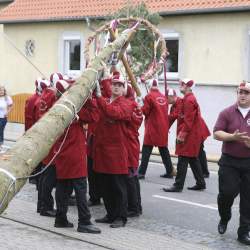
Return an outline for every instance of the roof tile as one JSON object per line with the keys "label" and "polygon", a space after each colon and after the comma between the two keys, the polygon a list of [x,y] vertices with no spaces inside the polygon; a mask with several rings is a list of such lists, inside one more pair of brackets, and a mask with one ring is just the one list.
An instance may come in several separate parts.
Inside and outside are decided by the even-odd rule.
{"label": "roof tile", "polygon": [[[116,11],[127,3],[127,0],[55,0],[16,0],[0,12],[0,22],[29,21],[34,21],[70,19],[78,19],[86,17],[105,16],[109,15]],[[190,10],[200,10],[211,9],[213,10],[225,8],[250,7],[250,0],[143,0],[152,12],[184,12]],[[140,0],[133,0],[134,4],[142,2]]]}

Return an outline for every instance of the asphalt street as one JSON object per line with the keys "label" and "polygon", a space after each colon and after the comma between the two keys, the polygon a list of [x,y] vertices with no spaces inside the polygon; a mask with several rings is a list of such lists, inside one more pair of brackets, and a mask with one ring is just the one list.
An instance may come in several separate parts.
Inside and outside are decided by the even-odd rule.
{"label": "asphalt street", "polygon": [[[141,180],[141,189],[143,209],[143,215],[138,218],[129,219],[125,230],[140,230],[142,233],[140,241],[143,245],[143,238],[144,234],[154,234],[160,237],[168,236],[174,240],[179,240],[187,243],[200,245],[212,249],[249,249],[249,248],[237,242],[237,232],[239,216],[239,198],[236,199],[233,208],[233,215],[228,227],[227,232],[223,235],[219,235],[217,231],[217,226],[219,219],[216,202],[218,191],[218,178],[217,174],[218,166],[214,163],[209,163],[210,174],[210,178],[206,179],[207,187],[206,191],[188,191],[187,187],[196,184],[189,168],[184,188],[182,193],[166,193],[161,188],[173,185],[174,179],[169,179],[161,178],[160,175],[164,173],[164,166],[160,163],[150,162],[145,180]],[[16,199],[25,201],[34,206],[34,211],[29,211],[23,222],[32,224],[31,218],[38,221],[35,223],[40,223],[39,216],[35,211],[35,207],[37,196],[34,186],[27,183],[20,193],[17,194]],[[104,206],[91,207],[91,211],[93,218],[99,218],[105,214]],[[75,219],[77,212],[76,207],[70,207],[69,212]],[[8,218],[20,221],[18,215],[10,213]],[[54,227],[49,225],[49,230]],[[165,249],[170,249],[167,245]],[[151,160],[155,160],[154,156]],[[55,243],[58,241],[55,238]],[[173,249],[177,249],[175,246]]]}
{"label": "asphalt street", "polygon": [[[218,180],[217,171],[217,167],[214,163],[210,172],[210,178],[206,179],[207,189],[204,191],[193,191],[187,190],[187,187],[195,184],[194,178],[190,169],[189,168],[184,188],[182,193],[167,193],[162,190],[163,187],[170,186],[174,183],[174,179],[167,179],[158,177],[164,172],[163,165],[158,163],[151,163],[148,168],[145,180],[140,180],[143,200],[143,216],[148,219],[153,219],[170,225],[197,232],[200,232],[217,235],[217,226],[219,219],[217,208]],[[239,200],[236,198],[233,208],[233,216],[230,222],[226,233],[222,238],[229,239],[235,239],[237,236],[238,221],[239,215],[238,208],[239,210]]]}

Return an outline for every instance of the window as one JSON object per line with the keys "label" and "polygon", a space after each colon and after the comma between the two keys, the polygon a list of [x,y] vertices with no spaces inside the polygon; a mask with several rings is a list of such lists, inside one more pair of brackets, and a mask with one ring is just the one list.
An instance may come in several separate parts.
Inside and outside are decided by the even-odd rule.
{"label": "window", "polygon": [[[164,39],[165,37],[166,44],[169,54],[169,55],[167,58],[166,63],[167,79],[173,80],[177,80],[179,76],[179,34],[177,33],[163,33]],[[163,74],[162,77],[164,77]]]}
{"label": "window", "polygon": [[72,77],[79,77],[83,68],[83,57],[81,52],[83,46],[82,42],[83,40],[80,34],[72,33],[65,33],[67,34],[63,34],[63,37],[61,41],[60,51],[59,65],[60,71]]}

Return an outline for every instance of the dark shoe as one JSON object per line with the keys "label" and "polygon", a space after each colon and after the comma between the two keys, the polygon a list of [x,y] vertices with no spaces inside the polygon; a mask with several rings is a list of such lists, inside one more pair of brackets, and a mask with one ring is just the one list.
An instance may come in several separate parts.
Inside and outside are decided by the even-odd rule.
{"label": "dark shoe", "polygon": [[182,189],[175,186],[173,186],[169,188],[163,188],[163,191],[168,192],[182,192]]}
{"label": "dark shoe", "polygon": [[203,174],[204,179],[205,178],[209,178],[210,174],[209,173],[207,174]]}
{"label": "dark shoe", "polygon": [[219,234],[224,234],[226,232],[227,228],[227,226],[228,222],[223,222],[221,219],[218,225],[218,230]]}
{"label": "dark shoe", "polygon": [[165,178],[173,179],[172,178],[174,177],[170,174],[162,174],[164,175],[160,175],[160,177]]}
{"label": "dark shoe", "polygon": [[55,222],[54,227],[59,228],[73,228],[74,227],[73,223],[72,223],[68,221],[63,221],[65,222]]}
{"label": "dark shoe", "polygon": [[56,210],[48,210],[46,211],[41,211],[40,214],[41,216],[54,217],[56,216]]}
{"label": "dark shoe", "polygon": [[145,175],[141,174],[138,174],[138,179],[145,179]]}
{"label": "dark shoe", "polygon": [[126,222],[122,220],[116,220],[113,222],[112,223],[110,226],[111,228],[115,228],[124,227],[126,224]]}
{"label": "dark shoe", "polygon": [[109,224],[113,222],[106,216],[104,216],[104,217],[99,219],[95,219],[95,222],[98,223],[105,223]]}
{"label": "dark shoe", "polygon": [[31,184],[37,185],[37,180],[34,178],[30,178],[29,181],[30,185]]}
{"label": "dark shoe", "polygon": [[87,203],[88,205],[88,207],[96,206],[101,205],[101,201],[100,200],[94,201],[89,200]]}
{"label": "dark shoe", "polygon": [[247,234],[244,234],[240,236],[239,235],[237,240],[241,243],[246,245],[250,245],[250,238],[249,233],[245,233]]}
{"label": "dark shoe", "polygon": [[140,213],[139,212],[129,211],[128,210],[127,217],[133,218],[131,217],[139,217],[140,215]]}
{"label": "dark shoe", "polygon": [[204,185],[195,185],[191,187],[186,188],[189,190],[198,191],[206,189],[206,186]]}
{"label": "dark shoe", "polygon": [[81,225],[78,225],[77,231],[82,233],[86,233],[99,234],[101,233],[101,230],[93,225],[93,224],[88,225],[84,225],[80,224]]}

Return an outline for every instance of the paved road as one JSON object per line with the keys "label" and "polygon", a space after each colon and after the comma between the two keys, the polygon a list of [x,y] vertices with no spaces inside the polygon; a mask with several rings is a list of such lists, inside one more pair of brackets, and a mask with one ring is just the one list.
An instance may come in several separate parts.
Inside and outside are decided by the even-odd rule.
{"label": "paved road", "polygon": [[[33,242],[42,241],[47,237],[54,249],[68,249],[68,243],[74,250],[81,246],[81,249],[100,249],[101,246],[113,249],[187,249],[249,249],[236,241],[236,235],[238,224],[238,200],[236,200],[233,209],[233,217],[229,224],[228,230],[226,234],[222,236],[217,233],[218,214],[216,202],[217,192],[217,167],[214,163],[209,166],[212,169],[210,178],[207,181],[207,190],[201,192],[187,190],[186,187],[195,183],[190,170],[188,173],[185,187],[182,193],[167,193],[162,191],[162,187],[172,185],[173,180],[165,179],[159,177],[164,171],[162,164],[152,163],[149,166],[146,179],[141,181],[141,187],[143,203],[143,215],[139,218],[129,220],[127,227],[120,231],[111,231],[106,227],[102,228],[103,234],[97,238],[93,238],[93,242],[98,242],[99,246],[92,244],[88,245],[88,241],[78,242],[80,240],[89,238],[85,235],[83,236],[71,231],[65,230],[62,234],[51,236],[54,230],[52,219],[43,218],[35,213],[36,193],[34,185],[26,184],[22,191],[18,194],[7,212],[6,218],[16,220],[27,225],[11,225],[15,228],[11,234],[3,235],[3,237],[8,239],[9,249],[15,249],[11,247],[20,238],[17,231],[22,231],[24,242],[28,243],[29,234],[33,235]],[[91,208],[93,218],[97,218],[105,214],[103,206]],[[75,207],[70,207],[69,211],[70,217],[76,223],[77,211]],[[8,229],[8,223],[1,218],[0,225]],[[38,246],[34,244],[33,249],[48,249]],[[43,228],[40,238],[39,234],[39,228],[33,228],[34,226]],[[0,249],[7,249],[2,247],[2,242],[0,239]],[[190,245],[184,246],[184,242]],[[16,241],[11,241],[14,237]],[[73,239],[78,239],[78,241],[72,240]],[[181,246],[179,242],[183,242]]]}
{"label": "paved road", "polygon": [[203,191],[190,191],[185,188],[194,185],[194,179],[190,170],[189,169],[184,189],[182,193],[167,193],[162,191],[162,187],[171,186],[174,180],[160,178],[159,176],[163,173],[163,167],[161,164],[151,163],[147,171],[146,179],[140,182],[142,191],[144,212],[142,217],[148,225],[145,226],[145,228],[162,233],[163,232],[176,238],[191,242],[203,243],[215,249],[236,249],[244,247],[235,241],[237,237],[238,219],[239,215],[238,208],[239,200],[236,198],[233,208],[233,216],[229,224],[226,234],[222,236],[217,234],[217,224],[219,219],[218,214],[216,200],[218,191],[217,172],[217,167],[214,163],[210,165],[211,173],[210,178],[206,179],[207,185],[207,190]]}

